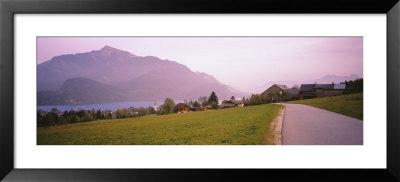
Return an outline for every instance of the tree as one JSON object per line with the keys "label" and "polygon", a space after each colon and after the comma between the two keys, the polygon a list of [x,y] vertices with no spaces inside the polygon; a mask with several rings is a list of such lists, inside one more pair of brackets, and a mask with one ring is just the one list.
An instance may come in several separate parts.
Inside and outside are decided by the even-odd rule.
{"label": "tree", "polygon": [[56,108],[52,108],[50,112],[56,114],[60,113],[58,112],[60,111]]}
{"label": "tree", "polygon": [[84,116],[82,117],[81,117],[80,121],[85,122],[92,121],[93,120],[93,116],[90,112],[86,112]]}
{"label": "tree", "polygon": [[56,120],[53,113],[49,112],[44,116],[44,123],[43,121],[44,126],[52,126],[56,125],[55,119]]}
{"label": "tree", "polygon": [[124,108],[123,108],[119,110],[120,114],[120,118],[128,118],[133,116],[134,115],[130,113],[128,109]]}
{"label": "tree", "polygon": [[96,113],[93,107],[91,111],[92,112],[90,112],[92,116],[92,119],[95,120],[96,118]]}
{"label": "tree", "polygon": [[248,105],[258,105],[262,103],[260,96],[257,94],[252,94],[249,101]]}
{"label": "tree", "polygon": [[65,124],[69,122],[69,114],[67,110],[65,110],[61,116],[60,121],[60,123]]}
{"label": "tree", "polygon": [[271,102],[271,98],[267,96],[271,96],[271,94],[267,95],[269,94],[263,94],[261,95],[260,96],[261,102],[264,103],[270,103]]}
{"label": "tree", "polygon": [[121,114],[119,110],[120,109],[117,109],[116,114],[116,118],[121,118]]}
{"label": "tree", "polygon": [[193,101],[191,100],[190,100],[187,105],[190,107],[195,107],[193,105]]}
{"label": "tree", "polygon": [[231,96],[230,100],[235,100],[235,97],[233,96]]}
{"label": "tree", "polygon": [[242,102],[246,107],[247,105],[247,103],[245,97],[242,98]]}
{"label": "tree", "polygon": [[77,113],[77,115],[80,117],[78,118],[82,118],[86,115],[86,111],[84,110],[79,110]]}
{"label": "tree", "polygon": [[49,123],[52,125],[55,125],[60,124],[59,110],[55,108],[52,108],[50,113],[47,113],[47,118],[49,119]]}
{"label": "tree", "polygon": [[96,119],[102,119],[102,115],[100,109],[98,109],[98,111],[96,113]]}
{"label": "tree", "polygon": [[208,103],[209,103],[213,102],[218,103],[218,98],[213,90],[210,96],[209,95]]}
{"label": "tree", "polygon": [[44,114],[43,116],[40,110],[38,110],[37,113],[37,126],[47,126],[48,123],[46,121],[46,117]]}
{"label": "tree", "polygon": [[166,114],[173,113],[174,111],[175,104],[173,100],[174,99],[168,98],[166,98],[163,105],[160,106],[160,109],[159,114]]}
{"label": "tree", "polygon": [[212,109],[218,109],[218,98],[213,90],[211,94],[209,97],[208,102],[210,106],[211,104]]}
{"label": "tree", "polygon": [[106,118],[108,119],[112,119],[112,111],[108,110],[107,112],[106,110]]}
{"label": "tree", "polygon": [[207,97],[206,96],[202,96],[201,98],[200,96],[198,100],[202,107],[206,106],[207,105],[208,105],[207,101]]}
{"label": "tree", "polygon": [[62,117],[63,117],[67,118],[69,115],[68,111],[66,110],[65,110],[62,115]]}
{"label": "tree", "polygon": [[211,105],[211,108],[214,109],[218,109],[219,107],[218,103],[214,102],[210,102],[209,105]]}
{"label": "tree", "polygon": [[299,89],[299,85],[296,84],[292,86],[292,89]]}
{"label": "tree", "polygon": [[193,108],[194,106],[195,108],[200,107],[200,105],[196,100],[193,104]]}
{"label": "tree", "polygon": [[143,116],[148,114],[148,110],[145,108],[142,107],[138,109],[138,114],[139,116]]}
{"label": "tree", "polygon": [[154,108],[155,107],[148,107],[147,109],[149,114],[155,114],[156,112]]}
{"label": "tree", "polygon": [[71,117],[69,121],[71,123],[78,123],[80,120],[78,116],[75,115]]}
{"label": "tree", "polygon": [[68,115],[71,116],[77,115],[77,114],[74,110],[70,110]]}
{"label": "tree", "polygon": [[129,107],[127,111],[129,114],[128,118],[129,117],[135,117],[135,115],[136,109],[133,107]]}
{"label": "tree", "polygon": [[359,78],[361,79],[355,79],[357,80],[345,82],[346,86],[346,88],[344,92],[346,94],[358,93],[363,92],[363,78]]}

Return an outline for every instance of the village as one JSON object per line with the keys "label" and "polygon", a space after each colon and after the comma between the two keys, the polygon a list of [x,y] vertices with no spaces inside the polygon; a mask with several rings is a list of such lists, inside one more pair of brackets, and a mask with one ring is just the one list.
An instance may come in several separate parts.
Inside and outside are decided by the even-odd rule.
{"label": "village", "polygon": [[183,113],[203,111],[222,109],[235,108],[271,103],[277,103],[289,101],[325,97],[337,96],[350,93],[354,93],[353,89],[356,89],[362,85],[362,79],[358,79],[354,81],[324,84],[315,83],[311,84],[301,84],[300,87],[296,85],[289,87],[286,85],[274,84],[260,94],[253,94],[248,98],[237,99],[233,96],[228,100],[219,100],[216,93],[212,92],[209,97],[204,96],[195,101],[190,100],[190,101],[185,100],[182,102],[175,104],[174,100],[170,98],[166,98],[163,104],[159,106],[155,102],[152,107],[128,108],[121,108],[115,111],[107,110],[102,111],[93,109],[89,110],[78,110],[60,111],[55,108],[48,112],[41,110],[37,110],[38,126],[50,126],[83,122],[107,119],[133,118],[153,114],[162,115],[174,113]]}
{"label": "village", "polygon": [[[334,96],[343,95],[346,89],[346,82],[335,83],[333,82],[330,84],[301,84],[300,88],[296,85],[292,87],[289,87],[285,85],[275,84],[270,87],[260,94],[253,94],[250,98],[238,100],[237,101],[233,95],[230,100],[223,100],[221,104],[219,105],[219,109],[222,109],[255,105],[267,103],[274,103],[294,100],[298,100],[314,98]],[[195,111],[207,110],[212,109],[210,105],[200,106],[194,105],[190,102],[186,102],[177,104],[174,109],[176,113],[182,113],[186,112]],[[154,106],[155,109],[158,109],[157,106]]]}

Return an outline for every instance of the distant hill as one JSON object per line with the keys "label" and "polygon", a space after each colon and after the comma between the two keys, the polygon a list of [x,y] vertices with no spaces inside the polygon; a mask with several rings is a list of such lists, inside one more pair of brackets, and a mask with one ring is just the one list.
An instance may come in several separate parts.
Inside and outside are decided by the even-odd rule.
{"label": "distant hill", "polygon": [[347,81],[354,80],[360,78],[359,76],[355,74],[352,74],[348,76],[347,76],[327,75],[322,78],[315,80],[315,82],[320,83],[329,83],[333,82],[337,83],[346,81],[347,79]]}
{"label": "distant hill", "polygon": [[79,77],[66,80],[59,90],[55,91],[42,91],[38,92],[38,104],[41,105],[66,104],[88,104],[103,103],[117,101],[123,101],[129,98],[129,95],[125,92],[112,86],[108,85],[92,80],[84,78]]}
{"label": "distant hill", "polygon": [[177,100],[190,99],[196,99],[201,96],[208,96],[214,90],[220,99],[226,99],[233,95],[237,97],[247,96],[248,95],[236,90],[218,81],[212,76],[205,73],[193,72],[186,66],[173,61],[165,60],[150,56],[144,57],[137,56],[128,52],[113,48],[109,46],[106,46],[100,50],[76,54],[58,56],[37,66],[38,75],[37,79],[38,105],[63,104],[90,104],[123,101],[144,101],[165,99],[167,96]]}

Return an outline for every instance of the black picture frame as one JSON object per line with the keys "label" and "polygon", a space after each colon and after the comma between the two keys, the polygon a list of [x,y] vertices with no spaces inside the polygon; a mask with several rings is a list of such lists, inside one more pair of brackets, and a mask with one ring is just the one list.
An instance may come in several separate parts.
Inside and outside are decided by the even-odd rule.
{"label": "black picture frame", "polygon": [[[305,0],[301,1],[289,0],[251,0],[247,1],[235,0],[145,0],[83,0],[79,1],[73,0],[0,0],[0,82],[0,179],[7,181],[225,181],[233,179],[244,181],[264,181],[268,180],[279,181],[400,181],[400,152],[399,95],[400,61],[399,57],[400,45],[400,3],[396,0],[381,1],[377,0]],[[14,169],[14,162],[14,18],[14,14],[25,14],[28,13],[112,13],[229,13],[352,13],[381,13],[387,15],[387,169],[382,169]]]}

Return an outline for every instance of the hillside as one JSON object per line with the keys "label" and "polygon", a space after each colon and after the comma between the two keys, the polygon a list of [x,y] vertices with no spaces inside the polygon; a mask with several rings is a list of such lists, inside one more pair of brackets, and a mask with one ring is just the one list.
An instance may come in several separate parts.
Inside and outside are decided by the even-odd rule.
{"label": "hillside", "polygon": [[38,105],[44,105],[63,104],[67,103],[72,104],[86,104],[103,103],[117,101],[123,101],[129,99],[129,95],[122,90],[96,81],[84,78],[79,77],[66,80],[58,91],[42,91],[38,92]]}
{"label": "hillside", "polygon": [[309,99],[293,101],[287,103],[302,104],[309,105],[315,107],[327,110],[352,117],[362,120],[363,120],[363,93],[359,93],[355,94],[351,94],[338,96]]}
{"label": "hillside", "polygon": [[[58,56],[37,66],[37,80],[38,104],[88,104],[120,101],[121,99],[127,101],[162,100],[168,97],[179,100],[188,99],[196,99],[201,96],[208,96],[212,90],[216,92],[220,99],[226,99],[233,95],[237,97],[247,96],[248,95],[236,90],[218,81],[212,76],[205,73],[193,72],[186,66],[173,61],[165,60],[150,56],[143,57],[137,56],[128,52],[116,49],[106,45],[103,49],[84,53],[74,54]],[[97,89],[89,89],[90,85]],[[70,80],[80,78],[79,80]],[[85,85],[86,82],[91,84]]]}

